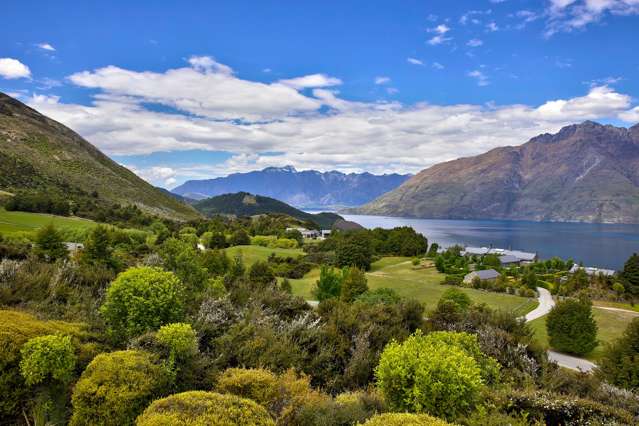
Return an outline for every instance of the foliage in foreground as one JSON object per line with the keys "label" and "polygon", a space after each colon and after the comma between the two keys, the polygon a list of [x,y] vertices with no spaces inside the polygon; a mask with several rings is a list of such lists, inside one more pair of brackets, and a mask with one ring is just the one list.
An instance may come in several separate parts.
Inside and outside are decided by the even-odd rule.
{"label": "foliage in foreground", "polygon": [[612,384],[623,388],[635,391],[639,390],[639,318],[635,318],[627,327],[622,337],[607,347],[604,352],[604,356],[599,363],[599,367],[598,374],[603,378]]}
{"label": "foliage in foreground", "polygon": [[550,346],[559,351],[581,355],[591,352],[597,345],[597,325],[593,317],[592,310],[592,303],[588,300],[567,299],[563,301],[558,302],[548,315],[546,323]]}

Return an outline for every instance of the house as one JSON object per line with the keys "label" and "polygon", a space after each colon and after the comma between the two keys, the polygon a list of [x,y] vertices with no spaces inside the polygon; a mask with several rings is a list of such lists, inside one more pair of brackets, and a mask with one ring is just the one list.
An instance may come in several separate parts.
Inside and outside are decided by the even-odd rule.
{"label": "house", "polygon": [[499,257],[499,259],[501,263],[501,265],[506,266],[518,266],[522,261],[521,259],[515,256],[511,255],[504,255]]}
{"label": "house", "polygon": [[[499,248],[475,247],[467,247],[460,254],[464,256],[483,256],[489,254],[493,254],[502,258],[508,256],[505,263],[503,259],[500,259],[503,264],[527,264],[535,262],[538,258],[537,253],[531,252],[526,252],[518,250],[510,250]],[[513,261],[513,257],[519,260],[517,262]]]}
{"label": "house", "polygon": [[305,228],[297,227],[293,228],[286,228],[286,231],[289,231],[294,230],[299,231],[302,235],[303,238],[308,239],[315,239],[321,236],[321,235],[320,231],[314,230],[309,230]]}
{"label": "house", "polygon": [[580,269],[584,270],[589,276],[592,276],[601,274],[605,276],[613,276],[616,272],[615,270],[605,269],[593,267],[584,267],[574,263],[569,272],[574,274]]}
{"label": "house", "polygon": [[466,247],[465,250],[464,250],[459,253],[463,256],[482,256],[488,253],[490,249],[486,247]]}
{"label": "house", "polygon": [[472,283],[475,278],[479,278],[482,281],[490,281],[495,280],[501,275],[496,270],[492,269],[485,270],[481,270],[472,272],[466,275],[463,280],[464,283],[468,284]]}

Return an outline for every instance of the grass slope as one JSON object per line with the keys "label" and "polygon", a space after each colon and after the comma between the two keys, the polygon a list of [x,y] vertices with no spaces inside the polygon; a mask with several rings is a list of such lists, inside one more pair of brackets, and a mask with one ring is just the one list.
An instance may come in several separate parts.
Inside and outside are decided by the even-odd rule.
{"label": "grass slope", "polygon": [[227,254],[231,259],[238,255],[241,255],[245,265],[250,266],[258,261],[266,261],[270,254],[274,253],[279,256],[288,257],[288,256],[295,257],[303,255],[305,253],[300,249],[289,249],[273,248],[251,245],[244,246],[235,246],[225,249]]}
{"label": "grass slope", "polygon": [[304,212],[278,200],[268,197],[258,195],[254,195],[244,192],[225,194],[205,199],[194,203],[193,206],[202,213],[208,216],[217,214],[241,216],[251,216],[270,213],[275,213],[284,214],[303,221],[311,221],[318,225],[324,229],[330,229],[337,219],[343,219],[339,215],[332,213],[326,213],[312,214]]}
{"label": "grass slope", "polygon": [[[606,343],[610,343],[622,335],[627,325],[635,318],[639,315],[620,311],[612,311],[593,307],[593,315],[598,326],[598,339],[600,343],[592,352],[584,357],[594,362],[601,358]],[[536,338],[545,348],[549,348],[548,337],[546,329],[546,316],[530,321],[530,325],[534,332]]]}
{"label": "grass slope", "polygon": [[35,231],[51,223],[57,228],[61,230],[83,230],[90,229],[96,226],[96,222],[90,220],[72,217],[65,217],[46,214],[19,212],[8,212],[0,207],[0,234],[10,235],[19,232],[28,232]]}
{"label": "grass slope", "polygon": [[[367,274],[369,289],[385,288],[393,288],[401,296],[417,300],[423,304],[427,310],[434,309],[441,295],[451,286],[440,285],[444,275],[440,273],[429,263],[425,263],[423,267],[415,268],[411,265],[411,258],[401,257],[385,257],[373,264],[371,270]],[[536,300],[510,295],[457,287],[468,294],[475,303],[484,303],[493,308],[512,311],[522,315],[535,308],[537,304]],[[319,275],[319,269],[314,269],[302,279],[290,280],[293,289],[293,293],[309,300],[315,299],[312,293]]]}
{"label": "grass slope", "polygon": [[95,190],[98,195],[97,202],[104,206],[109,206],[115,203],[127,205],[134,204],[143,210],[156,215],[177,219],[192,219],[200,216],[194,209],[157,189],[140,178],[132,172],[112,160],[70,129],[57,122],[46,117],[7,95],[0,93],[0,175],[0,190],[11,192],[22,190],[54,194],[76,201],[88,199]]}

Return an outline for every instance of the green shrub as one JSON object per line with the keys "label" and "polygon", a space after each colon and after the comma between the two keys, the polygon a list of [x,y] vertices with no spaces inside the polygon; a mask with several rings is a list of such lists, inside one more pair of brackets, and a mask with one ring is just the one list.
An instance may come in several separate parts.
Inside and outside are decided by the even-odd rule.
{"label": "green shrub", "polygon": [[591,302],[585,300],[567,299],[568,300],[558,302],[548,315],[546,323],[550,346],[557,350],[580,355],[586,354],[592,351],[597,345],[597,325],[592,314],[592,306]]}
{"label": "green shrub", "polygon": [[378,385],[392,408],[396,410],[416,412],[420,413],[424,412],[444,418],[453,418],[468,411],[475,405],[484,382],[479,364],[465,346],[466,334],[462,333],[440,332],[433,337],[425,336],[419,330],[401,344],[393,341],[385,347],[375,372]]}
{"label": "green shrub", "polygon": [[316,287],[314,290],[314,296],[320,301],[340,296],[342,277],[341,271],[325,265],[322,265],[320,269],[320,278],[316,283]]}
{"label": "green shrub", "polygon": [[189,323],[172,323],[161,327],[156,334],[156,341],[168,349],[171,354],[178,358],[186,358],[192,356],[198,352],[198,341],[196,332],[193,329]]}
{"label": "green shrub", "polygon": [[262,369],[251,369],[231,368],[224,371],[217,381],[215,391],[222,393],[228,393],[253,400],[261,405],[266,407],[272,412],[277,409],[276,402],[280,395],[280,389],[278,377],[273,373],[268,370]]}
{"label": "green shrub", "polygon": [[76,362],[75,349],[70,336],[54,335],[46,335],[32,338],[23,345],[21,352],[20,371],[27,385],[33,385],[48,381],[68,382],[71,378]]}
{"label": "green shrub", "polygon": [[639,390],[639,318],[635,318],[627,327],[622,336],[610,345],[606,347],[602,358],[599,363],[599,367],[598,374],[607,381],[613,385],[634,391]]}
{"label": "green shrub", "polygon": [[448,288],[443,294],[440,298],[438,303],[443,303],[447,301],[451,301],[457,304],[461,310],[465,310],[471,306],[472,302],[469,296],[464,292],[455,288]]}
{"label": "green shrub", "polygon": [[119,426],[132,425],[137,417],[151,401],[166,392],[169,381],[169,375],[165,368],[155,363],[150,354],[140,351],[129,350],[103,354],[95,357],[82,374],[74,389],[72,397],[73,413],[70,424],[74,426],[87,425],[108,425]]}
{"label": "green shrub", "polygon": [[53,224],[49,224],[39,230],[36,235],[36,246],[34,252],[38,257],[47,261],[54,261],[58,259],[64,259],[69,255],[66,247],[63,242],[63,237],[54,226]]}
{"label": "green shrub", "polygon": [[118,275],[108,288],[105,302],[101,308],[101,312],[108,325],[110,333],[119,341],[124,341],[132,337],[157,328],[164,324],[180,321],[184,317],[183,294],[183,286],[179,279],[171,272],[166,272],[158,268],[142,267],[137,267],[128,270]]}
{"label": "green shrub", "polygon": [[381,414],[371,417],[369,420],[362,424],[362,426],[446,426],[450,424],[440,419],[424,414],[396,413],[384,413],[386,414]]}
{"label": "green shrub", "polygon": [[[0,310],[0,396],[0,418],[12,424],[12,419],[22,418],[22,408],[27,405],[32,393],[26,385],[23,377],[20,371],[21,349],[26,342],[35,337],[59,333],[74,336],[84,336],[81,324],[77,324],[59,321],[42,321],[27,313],[18,311]],[[14,423],[20,423],[17,419]]]}
{"label": "green shrub", "polygon": [[153,402],[136,421],[137,426],[228,426],[234,425],[245,426],[270,426],[275,424],[265,409],[253,401],[232,395],[222,395],[217,393],[200,391],[189,391],[164,398]]}
{"label": "green shrub", "polygon": [[265,247],[270,247],[271,243],[273,242],[278,238],[275,236],[267,235],[256,235],[258,236],[251,237],[250,240],[251,245],[255,245]]}

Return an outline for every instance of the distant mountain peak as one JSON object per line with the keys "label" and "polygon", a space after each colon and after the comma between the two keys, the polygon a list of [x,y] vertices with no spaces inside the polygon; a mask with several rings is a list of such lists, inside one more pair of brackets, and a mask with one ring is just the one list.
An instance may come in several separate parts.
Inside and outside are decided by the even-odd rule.
{"label": "distant mountain peak", "polygon": [[498,148],[483,154],[438,164],[422,171],[395,190],[387,193],[361,208],[350,210],[357,213],[444,219],[514,219],[519,220],[620,223],[639,223],[639,125],[629,129],[587,121],[564,127],[554,134],[542,134],[519,146]]}
{"label": "distant mountain peak", "polygon": [[278,167],[268,167],[263,169],[262,172],[274,172],[293,173],[297,173],[297,171],[295,167],[291,165],[286,165],[288,166]]}

